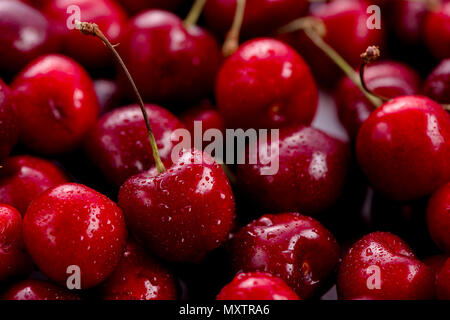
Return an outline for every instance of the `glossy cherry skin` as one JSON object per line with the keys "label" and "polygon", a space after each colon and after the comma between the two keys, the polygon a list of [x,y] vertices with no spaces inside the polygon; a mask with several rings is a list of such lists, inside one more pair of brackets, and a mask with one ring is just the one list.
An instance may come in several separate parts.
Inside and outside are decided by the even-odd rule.
{"label": "glossy cherry skin", "polygon": [[450,254],[450,183],[447,184],[438,189],[429,200],[427,211],[427,218],[428,228],[431,236],[435,243],[443,250],[448,254]]}
{"label": "glossy cherry skin", "polygon": [[425,41],[428,47],[431,52],[436,58],[441,59],[450,58],[450,2],[444,2],[441,7],[428,13],[427,17],[426,17],[424,29]]}
{"label": "glossy cherry skin", "polygon": [[64,172],[56,165],[51,162],[41,158],[23,155],[8,158],[3,164],[3,167],[0,171],[0,203],[5,203],[15,207],[24,216],[30,203],[42,193],[50,188],[69,181]]}
{"label": "glossy cherry skin", "polygon": [[[384,61],[369,65],[364,74],[364,79],[368,88],[376,94],[389,98],[406,95],[411,95],[419,93],[421,83],[421,79],[419,75],[415,70],[404,64],[393,61]],[[334,97],[338,108],[339,117],[352,140],[356,139],[359,130],[363,122],[368,118],[370,114],[375,108],[372,103],[368,100],[358,87],[347,77],[343,77],[339,83]]]}
{"label": "glossy cherry skin", "polygon": [[[90,159],[100,168],[106,179],[118,186],[120,186],[127,178],[150,169],[154,166],[154,161],[146,127],[142,113],[138,105],[131,105],[116,109],[104,115],[92,129],[87,136],[85,146]],[[174,145],[175,144],[171,137],[173,131],[180,128],[184,128],[183,124],[171,113],[165,109],[156,105],[146,105],[146,109],[148,114],[150,123],[159,149],[160,156],[164,162],[170,160],[171,152]]]}
{"label": "glossy cherry skin", "polygon": [[38,153],[49,154],[60,154],[74,150],[82,140],[89,129],[94,125],[98,115],[99,109],[97,100],[91,79],[84,69],[70,58],[58,55],[48,55],[39,58],[26,67],[15,79],[12,86],[14,101],[18,110],[20,129],[20,140],[30,149]]}
{"label": "glossy cherry skin", "polygon": [[210,129],[217,129],[224,133],[226,128],[225,121],[219,111],[212,104],[209,100],[203,100],[198,104],[191,108],[180,116],[180,119],[184,124],[193,137],[194,135],[194,121],[200,121],[201,123],[203,132]]}
{"label": "glossy cherry skin", "polygon": [[221,290],[217,297],[217,300],[301,300],[298,296],[283,280],[268,273],[256,272],[250,272],[248,273],[240,273],[228,284]]}
{"label": "glossy cherry skin", "polygon": [[233,269],[237,272],[250,272],[257,271],[270,273],[281,278],[303,299],[311,297],[335,267],[339,259],[339,247],[332,234],[315,219],[295,213],[282,213],[274,215],[268,214],[242,228],[234,237],[231,244],[231,256]]}
{"label": "glossy cherry skin", "polygon": [[48,190],[32,202],[28,209],[24,219],[23,228],[24,238],[27,249],[36,265],[52,280],[62,284],[66,283],[68,277],[67,268],[73,265],[80,267],[81,277],[81,288],[86,289],[94,286],[105,280],[114,270],[121,258],[126,245],[127,231],[122,211],[116,204],[105,196],[85,186],[77,184],[63,184]]}
{"label": "glossy cherry skin", "polygon": [[[313,214],[318,213],[334,205],[341,193],[346,181],[350,159],[350,151],[347,144],[326,134],[320,130],[308,127],[296,126],[280,130],[279,147],[279,157],[275,154],[269,156],[265,156],[254,164],[250,164],[248,160],[244,165],[238,165],[237,178],[240,190],[265,212],[276,212],[297,211],[307,214]],[[273,144],[264,144],[258,142],[249,146],[248,154],[257,154],[258,150],[271,150]],[[274,174],[262,175],[262,169],[269,169],[277,160],[279,164],[278,172]]]}
{"label": "glossy cherry skin", "polygon": [[[241,33],[244,38],[267,35],[277,28],[282,26],[301,16],[306,10],[308,6],[308,1],[304,0],[247,0],[246,4],[243,23]],[[205,3],[204,13],[207,24],[214,32],[223,36],[230,30],[235,14],[237,0],[210,0]]]}
{"label": "glossy cherry skin", "polygon": [[440,64],[435,68],[427,78],[422,89],[422,93],[426,96],[442,104],[450,104],[450,58],[442,60]]}
{"label": "glossy cherry skin", "polygon": [[[197,26],[185,27],[181,19],[174,14],[160,10],[148,10],[133,18],[130,22],[128,30],[122,44],[118,48],[145,101],[156,103],[170,103],[195,101],[206,96],[212,91],[215,77],[221,60],[221,54],[216,40],[205,30]],[[134,98],[133,93],[129,90],[129,95]],[[124,88],[130,89],[128,82]]]}
{"label": "glossy cherry skin", "polygon": [[6,204],[0,204],[0,283],[19,275],[23,275],[32,270],[32,263],[25,250],[22,234],[22,217],[16,209]]}
{"label": "glossy cherry skin", "polygon": [[444,265],[438,275],[436,284],[436,288],[437,298],[440,300],[450,300],[450,258],[448,259],[447,259]]}
{"label": "glossy cherry skin", "polygon": [[0,163],[8,156],[11,150],[16,143],[18,139],[19,132],[18,125],[16,110],[15,106],[12,101],[11,94],[9,89],[0,77],[0,135],[1,139],[0,144]]}
{"label": "glossy cherry skin", "polygon": [[34,8],[24,3],[17,1],[1,1],[0,6],[0,28],[2,31],[0,35],[0,72],[13,75],[19,71],[32,60],[39,56],[53,51],[58,47],[56,39],[52,34],[50,24],[44,15]]}
{"label": "glossy cherry skin", "polygon": [[[434,284],[435,278],[433,272],[425,264],[418,260],[409,246],[400,238],[390,233],[384,232],[376,232],[367,235],[353,245],[344,257],[339,270],[337,286],[339,299],[349,300],[364,296],[377,300],[417,300],[432,299],[434,295]],[[379,275],[379,283],[375,280]]]}
{"label": "glossy cherry skin", "polygon": [[102,115],[106,113],[119,105],[121,96],[118,84],[114,81],[109,79],[96,79],[94,82],[94,87],[99,105],[99,114]]}
{"label": "glossy cherry skin", "polygon": [[123,35],[125,34],[127,26],[127,18],[125,13],[115,0],[55,0],[48,3],[43,10],[49,19],[53,23],[53,27],[58,34],[61,42],[63,53],[70,56],[89,69],[97,69],[112,66],[113,58],[112,54],[100,40],[94,37],[88,37],[72,27],[72,29],[68,29],[68,23],[73,22],[68,20],[73,12],[68,13],[69,6],[78,6],[81,14],[80,21],[92,22],[97,24],[101,30],[112,44],[121,43]]}
{"label": "glossy cherry skin", "polygon": [[146,172],[128,179],[121,188],[119,194],[119,204],[124,211],[128,227],[153,253],[167,260],[179,262],[200,262],[207,253],[218,247],[227,240],[234,224],[235,212],[235,206],[233,194],[227,178],[220,165],[216,164],[210,156],[193,149],[188,151],[181,151],[177,161],[163,173],[156,175],[154,171]]}
{"label": "glossy cherry skin", "polygon": [[131,14],[136,14],[146,9],[157,8],[167,10],[174,10],[181,6],[185,1],[183,0],[118,0],[121,6],[125,9]]}
{"label": "glossy cherry skin", "polygon": [[227,59],[221,68],[216,81],[216,98],[219,109],[225,118],[228,127],[239,128],[278,128],[295,124],[310,124],[316,112],[318,100],[318,94],[316,85],[308,67],[302,58],[290,47],[277,40],[268,38],[262,38],[249,41],[242,45],[239,50]]}
{"label": "glossy cherry skin", "polygon": [[450,117],[441,105],[425,97],[413,96],[403,96],[391,100],[373,112],[363,124],[359,132],[356,145],[357,157],[361,168],[369,179],[373,187],[383,195],[393,200],[403,201],[416,199],[430,194],[450,179],[450,165],[448,161],[450,154]]}
{"label": "glossy cherry skin", "polygon": [[5,292],[2,297],[2,300],[80,300],[80,298],[74,293],[60,287],[53,285],[52,283],[40,280],[25,280],[14,285]]}
{"label": "glossy cherry skin", "polygon": [[169,271],[153,258],[147,255],[144,249],[143,249],[133,241],[129,241],[126,248],[120,263],[113,273],[100,287],[100,297],[105,300],[173,300],[177,298],[177,291],[175,279]]}

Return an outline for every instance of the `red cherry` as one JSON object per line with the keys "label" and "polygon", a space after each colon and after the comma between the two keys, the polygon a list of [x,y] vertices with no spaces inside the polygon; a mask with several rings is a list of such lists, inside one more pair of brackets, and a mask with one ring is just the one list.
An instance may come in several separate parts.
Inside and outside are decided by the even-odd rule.
{"label": "red cherry", "polygon": [[[274,155],[270,156],[271,162],[266,159],[260,159],[257,164],[246,164],[238,166],[237,174],[240,190],[248,197],[258,204],[264,212],[274,212],[299,211],[308,214],[315,214],[331,207],[336,201],[341,193],[346,181],[350,158],[350,153],[348,145],[341,141],[330,136],[319,130],[308,127],[291,127],[280,130],[279,147],[279,158]],[[257,154],[258,150],[270,150],[274,147],[270,144],[264,144],[258,142],[249,146],[249,154]],[[268,169],[278,161],[279,165],[278,172],[274,174],[262,175],[262,169]]]}
{"label": "red cherry", "polygon": [[76,294],[45,281],[39,280],[25,280],[18,283],[9,288],[6,293],[2,296],[2,300],[81,300]]}
{"label": "red cherry", "polygon": [[32,268],[32,263],[25,251],[22,235],[22,218],[19,212],[11,206],[4,204],[0,204],[0,283],[9,280],[15,276],[26,274],[27,272],[31,272]]}
{"label": "red cherry", "polygon": [[[128,178],[134,175],[152,168],[155,164],[152,154],[152,150],[148,140],[147,130],[145,124],[140,108],[136,105],[132,105],[116,109],[104,115],[92,129],[86,139],[86,149],[88,154],[91,159],[102,171],[105,177],[117,186],[119,186]],[[170,160],[171,153],[174,143],[171,138],[172,132],[179,128],[183,128],[183,124],[171,113],[164,108],[154,105],[147,105],[146,108],[152,128],[159,150],[161,158],[165,162]]]}
{"label": "red cherry", "polygon": [[85,186],[76,184],[62,184],[47,191],[32,202],[28,209],[24,219],[23,229],[26,246],[36,265],[52,280],[65,284],[69,276],[67,270],[69,266],[78,266],[81,274],[81,288],[85,289],[95,286],[107,278],[113,271],[119,262],[126,244],[127,231],[121,208],[105,196]]}
{"label": "red cherry", "polygon": [[0,171],[0,203],[5,203],[13,206],[18,209],[21,214],[24,215],[30,203],[41,194],[48,189],[57,185],[67,182],[68,178],[60,168],[51,162],[40,158],[24,155],[22,156],[16,156],[9,158],[4,162],[3,167]]}
{"label": "red cherry", "polygon": [[450,226],[450,183],[443,186],[434,193],[429,202],[427,210],[427,221],[430,234],[436,244],[443,250],[448,254],[450,254],[450,232],[449,234]]}
{"label": "red cherry", "polygon": [[[196,26],[185,27],[181,19],[172,13],[160,10],[148,10],[133,18],[130,23],[129,29],[122,43],[118,48],[144,99],[153,102],[183,102],[196,100],[202,98],[212,91],[215,77],[221,59],[218,45],[213,37],[206,31]],[[127,82],[125,88],[130,88]]]}
{"label": "red cherry", "polygon": [[29,148],[36,152],[48,154],[58,154],[71,151],[78,145],[91,126],[95,124],[98,113],[98,104],[92,82],[85,70],[74,61],[66,57],[57,55],[48,55],[35,60],[18,75],[14,81],[12,88],[14,101],[18,110],[21,141]]}
{"label": "red cherry", "polygon": [[11,150],[17,141],[19,132],[18,127],[16,111],[15,105],[13,104],[10,90],[0,77],[0,138],[1,136],[0,145],[0,165],[2,160],[8,156]]}
{"label": "red cherry", "polygon": [[[423,261],[431,270],[435,276],[435,287],[437,290],[439,274],[441,271],[448,257],[444,255],[434,255],[436,256],[431,256],[423,260]],[[437,293],[436,291],[436,295],[437,297]]]}
{"label": "red cherry", "polygon": [[102,115],[106,113],[112,109],[118,106],[120,102],[120,93],[118,84],[115,81],[107,79],[98,79],[94,81],[94,87],[99,105],[99,114]]}
{"label": "red cherry", "polygon": [[312,218],[295,213],[284,213],[275,215],[265,215],[249,224],[240,230],[232,240],[231,247],[233,269],[237,271],[248,272],[256,271],[267,272],[277,276],[284,280],[303,299],[310,298],[338,263],[339,255],[339,247],[332,234],[317,221]]}
{"label": "red cherry", "polygon": [[390,233],[376,232],[367,235],[353,245],[344,258],[339,270],[337,286],[338,294],[340,299],[350,300],[363,296],[367,296],[373,299],[390,300],[413,300],[432,299],[434,295],[434,276],[430,269],[418,259],[408,245],[400,238]]}
{"label": "red cherry", "polygon": [[178,8],[183,4],[184,0],[118,0],[122,7],[123,7],[131,14],[136,14],[143,10],[153,8],[157,8],[167,10],[174,10]]}
{"label": "red cherry", "polygon": [[219,112],[211,103],[209,100],[203,100],[203,101],[182,114],[180,117],[180,119],[185,125],[191,134],[192,138],[194,135],[194,121],[201,121],[202,129],[203,133],[210,129],[217,129],[224,133],[226,128],[225,126],[225,122],[222,116]]}
{"label": "red cherry", "polygon": [[356,148],[359,164],[375,189],[385,196],[394,200],[411,200],[428,195],[450,179],[450,164],[448,160],[450,156],[450,117],[441,105],[425,97],[413,96],[403,96],[391,100],[373,112],[363,124],[358,134]]}
{"label": "red cherry", "polygon": [[301,300],[298,296],[284,281],[279,278],[267,273],[257,272],[253,272],[249,273],[240,273],[228,284],[221,290],[217,297],[217,300]]}
{"label": "red cherry", "polygon": [[[368,65],[364,73],[364,79],[367,86],[373,93],[389,98],[393,98],[398,96],[418,94],[421,83],[419,74],[415,70],[404,64],[393,61],[383,61]],[[354,141],[363,122],[367,119],[374,108],[372,104],[361,91],[348,77],[344,77],[339,83],[336,91],[335,98],[338,108],[339,117],[350,136]]]}
{"label": "red cherry", "polygon": [[175,281],[173,275],[155,260],[147,255],[146,252],[133,241],[129,241],[120,263],[113,273],[100,287],[100,294],[102,299],[109,300],[174,300],[177,296],[177,290]]}
{"label": "red cherry", "polygon": [[447,259],[444,265],[438,275],[436,286],[437,298],[440,300],[450,300],[450,258],[448,259]]}
{"label": "red cherry", "polygon": [[424,95],[440,103],[445,104],[450,104],[450,58],[449,58],[442,61],[431,73],[427,78],[424,84],[422,91]]}
{"label": "red cherry", "polygon": [[223,65],[218,75],[216,85],[216,98],[219,109],[225,118],[227,125],[236,128],[278,128],[294,124],[310,124],[316,112],[318,100],[317,88],[308,67],[302,58],[290,47],[274,39],[264,38],[250,41],[242,45]]}
{"label": "red cherry", "polygon": [[443,3],[441,7],[428,13],[425,21],[424,32],[423,30],[426,43],[432,54],[439,59],[450,58],[450,2],[445,2],[447,3]]}
{"label": "red cherry", "polygon": [[154,253],[167,260],[179,262],[197,262],[203,259],[207,253],[218,247],[227,240],[234,223],[235,209],[233,194],[227,178],[221,167],[208,155],[197,150],[182,151],[179,158],[170,169],[158,175],[153,172],[146,172],[131,178],[124,183],[119,192],[119,204],[124,211],[129,229]]}
{"label": "red cherry", "polygon": [[68,23],[75,22],[70,20],[72,12],[68,12],[68,8],[73,5],[78,6],[81,14],[80,20],[96,23],[106,36],[113,44],[121,42],[127,27],[127,18],[122,8],[117,4],[115,0],[98,0],[94,1],[88,0],[55,0],[48,3],[43,11],[53,23],[53,27],[58,33],[62,42],[63,52],[72,57],[89,69],[98,69],[104,67],[112,66],[113,59],[110,53],[106,47],[96,39],[87,37],[74,28],[69,29]]}

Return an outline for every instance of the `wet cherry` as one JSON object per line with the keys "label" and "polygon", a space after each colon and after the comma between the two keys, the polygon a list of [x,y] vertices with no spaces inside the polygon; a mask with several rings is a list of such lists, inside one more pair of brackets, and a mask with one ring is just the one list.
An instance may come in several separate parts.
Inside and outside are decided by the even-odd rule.
{"label": "wet cherry", "polygon": [[80,298],[74,293],[60,287],[53,285],[52,283],[40,280],[25,280],[18,283],[9,288],[3,295],[2,298],[4,300],[80,300]]}

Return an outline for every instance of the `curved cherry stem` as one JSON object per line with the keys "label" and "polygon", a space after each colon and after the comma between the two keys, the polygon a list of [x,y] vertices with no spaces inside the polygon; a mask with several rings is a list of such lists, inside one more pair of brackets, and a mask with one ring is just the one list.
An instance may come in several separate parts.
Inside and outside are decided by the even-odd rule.
{"label": "curved cherry stem", "polygon": [[237,0],[236,10],[232,26],[228,32],[225,39],[222,50],[224,56],[227,57],[234,53],[239,47],[240,34],[244,18],[246,4],[246,0]]}
{"label": "curved cherry stem", "polygon": [[125,64],[113,45],[109,41],[98,27],[96,24],[92,23],[76,21],[76,28],[84,34],[98,37],[113,53],[116,59],[120,64],[133,88],[135,94],[137,98],[144,118],[148,133],[149,140],[151,145],[156,167],[159,173],[166,171],[164,165],[160,157],[156,141],[151,127],[146,109],[144,103],[140,94]]}
{"label": "curved cherry stem", "polygon": [[364,74],[368,65],[377,60],[380,56],[380,52],[379,47],[375,46],[369,46],[365,52],[360,56],[363,62],[360,68],[360,80],[363,88],[366,92],[374,97],[379,99],[384,102],[386,102],[390,100],[390,98],[377,94],[375,94],[371,89],[370,90],[366,84]]}
{"label": "curved cherry stem", "polygon": [[183,22],[184,26],[187,28],[191,26],[196,25],[199,18],[203,10],[206,0],[196,0],[193,5],[187,16]]}

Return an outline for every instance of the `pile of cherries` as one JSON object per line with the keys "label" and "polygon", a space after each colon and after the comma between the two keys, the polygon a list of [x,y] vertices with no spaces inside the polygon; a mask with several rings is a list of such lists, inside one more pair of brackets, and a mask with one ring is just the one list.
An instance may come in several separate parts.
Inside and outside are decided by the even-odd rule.
{"label": "pile of cherries", "polygon": [[[308,299],[450,299],[450,70],[450,1],[384,0],[332,0],[326,1],[290,0],[196,0],[148,0],[1,0],[0,13],[0,298],[16,300],[135,299],[303,300]],[[210,155],[198,149],[181,149],[176,162],[171,156],[177,143],[173,134],[178,128],[194,131],[194,121],[202,121],[203,129],[279,129],[279,153],[267,155],[280,162],[277,174],[263,175],[267,162],[222,166]],[[319,102],[319,96],[333,95],[339,119],[349,136],[346,142],[314,126]],[[82,34],[70,8],[78,8],[81,22],[94,22],[119,52],[146,105],[137,105],[133,88],[112,52],[95,36]],[[381,7],[381,29],[369,28],[367,8],[372,4]],[[362,63],[361,56],[370,45],[380,47],[382,60]],[[257,152],[258,148],[274,149],[270,139],[263,144],[248,142],[246,152]],[[155,144],[149,143],[149,124]],[[147,112],[149,123],[145,123],[142,108]],[[330,100],[323,108],[335,108]]]}

